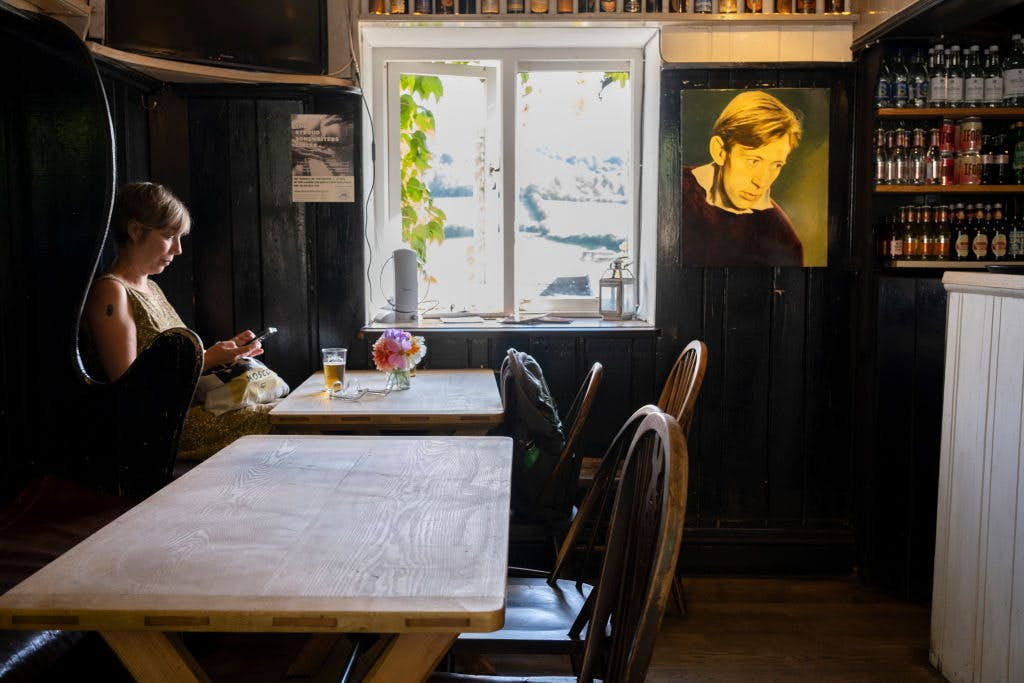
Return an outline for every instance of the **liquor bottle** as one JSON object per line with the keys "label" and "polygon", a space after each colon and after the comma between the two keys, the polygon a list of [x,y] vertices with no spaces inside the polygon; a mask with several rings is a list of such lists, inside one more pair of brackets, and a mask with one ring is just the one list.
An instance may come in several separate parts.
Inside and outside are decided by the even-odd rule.
{"label": "liquor bottle", "polygon": [[919,258],[925,260],[929,260],[934,258],[935,241],[934,226],[932,222],[932,210],[930,206],[925,205],[917,208],[917,217],[919,248]]}
{"label": "liquor bottle", "polygon": [[913,54],[910,69],[910,99],[909,106],[920,108],[928,106],[928,92],[929,80],[927,67],[924,61],[922,49],[918,48]]}
{"label": "liquor bottle", "polygon": [[[530,0],[530,12],[536,14],[547,14],[549,10],[549,0]],[[639,0],[627,0],[627,2],[632,2],[636,4],[636,12],[639,12]]]}
{"label": "liquor bottle", "polygon": [[816,0],[796,0],[796,12],[804,14],[816,14]]}
{"label": "liquor bottle", "polygon": [[925,131],[921,128],[915,128],[912,132],[912,140],[909,155],[909,170],[907,179],[907,183],[918,185],[925,183],[927,171],[927,149],[925,146]]}
{"label": "liquor bottle", "polygon": [[370,0],[368,8],[370,14],[380,15],[384,13],[384,0]]}
{"label": "liquor bottle", "polygon": [[455,4],[456,0],[438,0],[436,9],[437,13],[442,14],[455,14]]}
{"label": "liquor bottle", "polygon": [[965,74],[961,59],[960,45],[954,44],[950,48],[950,57],[947,68],[947,83],[946,106],[951,107],[958,107],[963,106],[964,100],[964,86]]}
{"label": "liquor bottle", "polygon": [[876,84],[874,101],[876,109],[892,107],[893,103],[894,77],[887,56],[883,56]]}
{"label": "liquor bottle", "polygon": [[646,0],[645,5],[645,13],[658,13],[662,11],[662,5],[661,0]]}
{"label": "liquor bottle", "polygon": [[737,13],[737,0],[719,0],[719,13],[726,14],[733,14]]}
{"label": "liquor bottle", "polygon": [[949,222],[949,210],[947,205],[939,205],[934,208],[934,227],[933,231],[934,235],[934,239],[932,248],[934,257],[938,260],[947,260],[951,257],[952,237]]}
{"label": "liquor bottle", "polygon": [[891,233],[889,227],[890,216],[886,216],[880,220],[877,232],[876,247],[876,256],[879,260],[886,261],[891,260]]}
{"label": "liquor bottle", "polygon": [[946,107],[947,91],[946,71],[944,59],[944,45],[940,43],[934,46],[934,56],[929,75],[929,107]]}
{"label": "liquor bottle", "polygon": [[1010,159],[1009,179],[1011,183],[1018,184],[1024,184],[1024,121],[1019,121],[1012,125],[1014,130],[1013,139],[1013,146]]}
{"label": "liquor bottle", "polygon": [[894,145],[889,157],[891,172],[890,183],[895,184],[908,184],[910,173],[910,159],[908,145],[908,135],[906,130],[902,128],[897,128],[894,134]]}
{"label": "liquor bottle", "polygon": [[1000,261],[1007,260],[1008,256],[1008,236],[1004,218],[1003,208],[1001,203],[997,202],[992,205],[992,212],[989,224],[989,246],[991,254],[991,259]]}
{"label": "liquor bottle", "polygon": [[745,0],[745,12],[748,13],[760,14],[763,13],[763,0]]}
{"label": "liquor bottle", "polygon": [[1002,65],[999,56],[999,46],[994,44],[989,46],[988,57],[985,71],[984,102],[987,107],[998,107],[1002,106],[1003,100],[1003,74]]}
{"label": "liquor bottle", "polygon": [[979,45],[974,44],[967,50],[967,60],[964,70],[965,74],[964,81],[964,104],[968,107],[980,107],[984,105],[984,94],[985,72],[981,60]]}
{"label": "liquor bottle", "polygon": [[1003,66],[1003,85],[1004,89],[1003,106],[1010,107],[1017,107],[1024,106],[1024,46],[1022,48],[1021,33],[1014,33],[1011,39],[1011,49]]}
{"label": "liquor bottle", "polygon": [[998,169],[996,165],[995,142],[997,136],[982,133],[982,145],[980,150],[981,160],[981,184],[995,184],[997,179]]}
{"label": "liquor bottle", "polygon": [[904,108],[908,106],[910,95],[910,73],[904,61],[902,48],[898,48],[894,53],[892,63],[890,67],[891,79],[890,86],[892,106],[899,108]]}
{"label": "liquor bottle", "polygon": [[968,232],[971,243],[971,260],[982,261],[988,260],[989,254],[989,248],[988,225],[987,226],[985,207],[981,204],[976,204],[974,211],[974,219],[969,224]]}
{"label": "liquor bottle", "polygon": [[669,11],[673,13],[687,13],[687,0],[670,0],[669,5]]}
{"label": "liquor bottle", "polygon": [[525,13],[525,4],[524,0],[507,0],[506,9],[506,14],[521,14]]}
{"label": "liquor bottle", "polygon": [[887,138],[886,131],[882,128],[875,129],[875,146],[874,151],[875,173],[875,184],[880,185],[889,184],[890,182],[888,159]]}
{"label": "liquor bottle", "polygon": [[910,206],[904,206],[899,209],[900,217],[903,233],[902,241],[903,243],[903,259],[917,260],[921,258],[921,244],[917,226],[917,218],[916,207]]}
{"label": "liquor bottle", "polygon": [[953,259],[957,261],[965,261],[969,259],[971,242],[967,226],[965,207],[963,203],[957,202],[953,209],[951,230],[953,235]]}
{"label": "liquor bottle", "polygon": [[1011,151],[1012,127],[1010,132],[998,135],[994,144],[994,162],[996,167],[994,184],[1010,184],[1012,181],[1012,155]]}
{"label": "liquor bottle", "polygon": [[613,13],[617,10],[616,4],[616,0],[600,0],[600,4],[601,12],[606,13]]}
{"label": "liquor bottle", "polygon": [[405,0],[389,0],[389,14],[406,14],[406,4]]}
{"label": "liquor bottle", "polygon": [[694,0],[694,13],[701,14],[710,14],[713,10],[713,4],[712,0]]}
{"label": "liquor bottle", "polygon": [[499,4],[498,0],[480,0],[480,14],[499,14]]}
{"label": "liquor bottle", "polygon": [[776,13],[785,14],[791,14],[793,11],[793,0],[776,0],[775,5],[775,9]]}
{"label": "liquor bottle", "polygon": [[417,15],[428,14],[432,14],[433,12],[432,0],[414,0],[413,5],[413,14]]}
{"label": "liquor bottle", "polygon": [[561,14],[566,13],[571,14],[573,11],[573,0],[557,0],[556,7],[556,11]]}
{"label": "liquor bottle", "polygon": [[1008,259],[1016,261],[1024,260],[1024,219],[1021,215],[1018,203],[1018,208],[1012,216],[1008,230]]}
{"label": "liquor bottle", "polygon": [[904,259],[902,227],[895,216],[889,216],[889,251],[891,259],[896,260]]}
{"label": "liquor bottle", "polygon": [[925,184],[941,184],[941,151],[939,145],[939,138],[940,132],[938,128],[931,128],[929,131],[929,141],[925,156]]}

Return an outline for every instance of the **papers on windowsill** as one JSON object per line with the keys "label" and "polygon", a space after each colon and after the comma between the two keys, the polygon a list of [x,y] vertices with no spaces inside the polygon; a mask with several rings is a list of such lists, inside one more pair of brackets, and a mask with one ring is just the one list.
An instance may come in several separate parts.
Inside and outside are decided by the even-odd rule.
{"label": "papers on windowsill", "polygon": [[440,320],[443,323],[453,324],[470,323],[482,323],[486,322],[485,319],[479,316],[467,316],[450,317],[441,317]]}
{"label": "papers on windowsill", "polygon": [[500,320],[499,323],[506,324],[521,325],[550,323],[561,324],[571,323],[573,319],[564,317],[545,314],[508,316]]}

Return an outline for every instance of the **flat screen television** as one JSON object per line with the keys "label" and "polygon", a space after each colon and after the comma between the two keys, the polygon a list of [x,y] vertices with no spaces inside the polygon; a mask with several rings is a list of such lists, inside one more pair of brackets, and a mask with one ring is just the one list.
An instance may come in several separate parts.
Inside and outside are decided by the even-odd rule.
{"label": "flat screen television", "polygon": [[326,61],[326,13],[324,0],[106,0],[105,43],[112,48],[163,58],[204,64],[293,73],[324,74]]}

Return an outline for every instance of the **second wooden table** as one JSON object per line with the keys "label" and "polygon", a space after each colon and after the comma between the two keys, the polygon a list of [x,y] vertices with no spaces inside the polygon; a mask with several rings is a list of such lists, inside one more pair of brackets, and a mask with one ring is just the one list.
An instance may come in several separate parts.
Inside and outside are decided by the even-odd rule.
{"label": "second wooden table", "polygon": [[[420,431],[436,434],[482,435],[502,422],[504,412],[494,373],[488,369],[454,369],[450,370],[420,370],[412,377],[410,389],[382,395],[368,394],[355,401],[328,397],[324,389],[323,372],[317,372],[290,393],[270,412],[270,421],[279,432],[314,432],[347,431],[370,434],[393,430]],[[373,371],[349,371],[349,377],[358,381],[362,387],[379,388],[384,387],[384,374]]]}

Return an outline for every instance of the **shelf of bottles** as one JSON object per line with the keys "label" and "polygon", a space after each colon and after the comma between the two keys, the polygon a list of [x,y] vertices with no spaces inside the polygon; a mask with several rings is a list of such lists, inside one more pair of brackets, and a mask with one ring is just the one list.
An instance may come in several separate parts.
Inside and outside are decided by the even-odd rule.
{"label": "shelf of bottles", "polygon": [[433,19],[455,18],[490,19],[500,17],[521,19],[554,16],[584,15],[588,18],[624,19],[644,17],[664,21],[674,21],[690,17],[694,19],[743,18],[755,20],[765,15],[778,20],[787,15],[797,20],[816,18],[822,19],[850,17],[849,0],[363,0],[363,15],[368,18],[407,18],[428,15]]}
{"label": "shelf of bottles", "polygon": [[977,269],[1010,261],[1024,261],[1024,45],[1020,34],[1013,34],[1007,47],[992,41],[949,41],[944,38],[911,46],[909,62],[905,45],[892,49],[884,57],[875,90],[877,128],[874,132],[874,179],[876,195],[906,195],[909,203],[896,207],[891,200],[878,210],[887,213],[877,221],[877,254],[884,266],[898,268]]}
{"label": "shelf of bottles", "polygon": [[990,265],[1024,261],[1024,219],[1020,203],[1011,196],[1005,201],[941,204],[924,203],[900,206],[895,213],[884,217],[878,230],[877,255],[886,266],[902,268],[944,268],[983,269]]}

